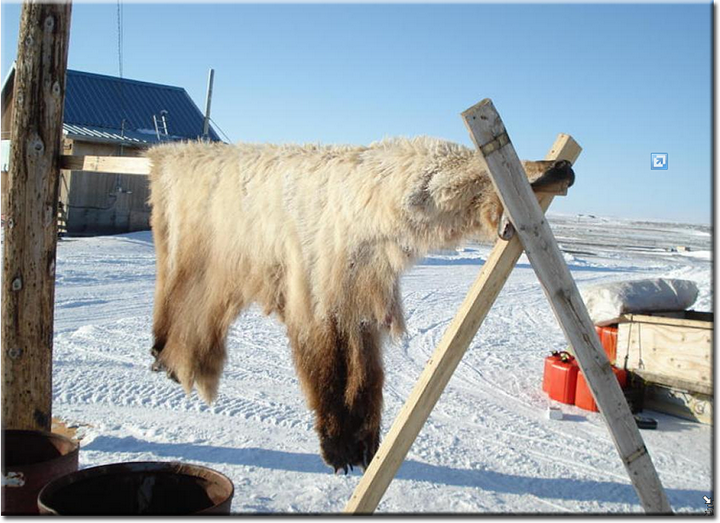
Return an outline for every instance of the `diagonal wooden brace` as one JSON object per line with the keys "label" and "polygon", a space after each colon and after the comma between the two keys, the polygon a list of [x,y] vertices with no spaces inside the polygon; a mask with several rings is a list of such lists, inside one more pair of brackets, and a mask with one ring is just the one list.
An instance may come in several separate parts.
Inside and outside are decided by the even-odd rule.
{"label": "diagonal wooden brace", "polygon": [[511,221],[568,341],[572,347],[587,383],[604,418],[616,447],[646,513],[668,513],[672,510],[648,452],[606,355],[601,346],[584,303],[549,226],[528,182],[521,164],[499,115],[489,98],[463,112],[462,116],[473,140],[485,162],[496,190]]}
{"label": "diagonal wooden brace", "polygon": [[[477,278],[422,373],[414,388],[357,486],[344,510],[349,513],[370,513],[374,511],[446,386],[453,373],[496,299],[523,251],[519,238],[516,234],[510,241],[498,241],[480,272]],[[574,163],[582,149],[569,135],[560,134],[547,155],[546,160],[567,160]],[[546,211],[554,198],[553,194],[538,194],[540,206]]]}

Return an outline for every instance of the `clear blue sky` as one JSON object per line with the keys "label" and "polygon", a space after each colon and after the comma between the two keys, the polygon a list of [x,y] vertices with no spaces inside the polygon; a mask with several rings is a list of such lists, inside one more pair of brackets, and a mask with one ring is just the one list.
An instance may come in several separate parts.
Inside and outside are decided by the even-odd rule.
{"label": "clear blue sky", "polygon": [[[711,128],[711,4],[497,5],[345,5],[145,4],[124,4],[124,77],[183,86],[202,109],[209,67],[216,68],[212,116],[232,141],[367,143],[388,136],[432,135],[471,145],[459,113],[483,98],[491,97],[503,118],[521,158],[541,159],[559,131],[572,134],[585,149],[576,165],[577,181],[569,196],[555,201],[553,211],[710,224],[712,199]],[[69,59],[70,69],[118,75],[117,5],[74,3]],[[20,5],[2,2],[2,75],[8,71],[16,52]],[[651,152],[669,153],[668,171],[650,171]]]}

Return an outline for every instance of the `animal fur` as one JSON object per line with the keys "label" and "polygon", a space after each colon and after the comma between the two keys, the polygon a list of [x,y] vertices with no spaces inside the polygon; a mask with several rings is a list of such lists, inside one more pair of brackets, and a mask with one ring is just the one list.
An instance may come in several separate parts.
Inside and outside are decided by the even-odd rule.
{"label": "animal fur", "polygon": [[[503,209],[476,151],[448,142],[423,137],[414,139],[392,139],[365,146],[230,145],[201,143],[167,144],[150,149],[151,220],[157,255],[157,279],[154,318],[156,368],[163,367],[190,392],[194,385],[208,403],[215,398],[226,355],[225,342],[228,329],[242,309],[255,301],[285,323],[302,389],[314,414],[324,460],[337,470],[356,465],[365,467],[378,449],[383,380],[381,345],[386,335],[400,336],[404,329],[399,274],[431,250],[454,245],[469,237],[494,238]],[[561,174],[572,173],[566,161]]]}

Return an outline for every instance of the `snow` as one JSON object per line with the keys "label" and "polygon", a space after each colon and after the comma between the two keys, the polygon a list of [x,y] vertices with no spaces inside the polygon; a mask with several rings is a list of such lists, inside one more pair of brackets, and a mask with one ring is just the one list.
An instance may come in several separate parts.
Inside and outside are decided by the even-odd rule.
{"label": "snow", "polygon": [[[312,417],[300,393],[282,324],[253,308],[245,312],[230,332],[228,361],[216,403],[209,407],[161,374],[149,372],[155,256],[149,231],[117,236],[63,239],[58,247],[54,362],[53,415],[81,429],[81,468],[124,461],[177,460],[206,465],[229,476],[235,485],[232,512],[340,512],[360,479],[358,470],[347,476],[334,476],[321,460]],[[541,389],[543,358],[553,350],[563,350],[567,345],[531,267],[523,256],[378,507],[380,512],[571,513],[638,512],[642,510],[600,415],[548,400]],[[712,311],[711,257],[689,255],[711,251],[709,227],[551,214],[550,220],[578,286],[641,277],[683,278],[694,281],[701,291],[694,309]],[[383,433],[387,431],[484,262],[492,246],[472,244],[430,256],[403,277],[402,284],[408,331],[402,341],[385,347],[386,380]],[[641,431],[675,511],[703,513],[706,507],[702,496],[712,493],[712,427],[649,411],[643,413],[658,419],[658,429]],[[562,409],[563,420],[547,419],[548,406]],[[669,253],[669,247],[690,245],[691,253]]]}

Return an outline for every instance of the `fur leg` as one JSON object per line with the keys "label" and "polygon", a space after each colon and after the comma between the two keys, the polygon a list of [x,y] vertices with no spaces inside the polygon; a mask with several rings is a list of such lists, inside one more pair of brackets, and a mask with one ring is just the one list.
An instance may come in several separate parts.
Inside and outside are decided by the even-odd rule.
{"label": "fur leg", "polygon": [[[212,307],[205,311],[192,311],[192,304],[197,303],[194,299],[189,299],[178,309],[178,316],[170,332],[164,349],[158,356],[158,364],[168,371],[170,377],[181,383],[188,393],[195,385],[201,398],[207,403],[212,403],[216,396],[220,378],[226,358],[226,339],[229,328],[235,318],[237,309],[233,307],[222,308],[218,306]],[[191,291],[187,296],[193,296]]]}
{"label": "fur leg", "polygon": [[[539,192],[546,188],[558,185],[562,185],[569,187],[573,185],[575,178],[574,172],[570,163],[566,160],[561,160],[553,163],[551,167],[541,176],[531,183],[532,191]],[[515,229],[504,209],[498,223],[498,236],[505,241],[509,241],[515,235]]]}
{"label": "fur leg", "polygon": [[[335,321],[327,321],[312,328],[304,338],[289,329],[295,362],[308,403],[316,416],[316,430],[320,440],[321,454],[325,462],[337,471],[355,466],[366,467],[376,452],[379,444],[379,434],[382,404],[382,391],[383,373],[380,358],[379,332],[362,325],[354,336],[349,337],[340,333]],[[354,354],[356,349],[361,355],[359,368]],[[362,345],[353,347],[354,342]]]}
{"label": "fur leg", "polygon": [[[151,216],[151,226],[156,253],[156,278],[153,321],[153,335],[154,341],[151,351],[154,361],[151,366],[151,370],[157,372],[166,370],[158,358],[166,344],[171,324],[172,312],[169,307],[168,292],[168,250],[167,225],[160,209],[153,209]],[[168,372],[168,376],[177,382],[177,378]]]}
{"label": "fur leg", "polygon": [[201,264],[188,262],[177,270],[174,280],[166,284],[165,297],[160,306],[156,305],[155,344],[152,351],[156,358],[153,370],[166,370],[170,378],[180,382],[188,393],[196,386],[199,394],[204,401],[211,403],[215,398],[226,355],[225,344],[228,330],[242,307],[243,301],[236,288],[230,284],[220,268],[211,264],[207,269]]}
{"label": "fur leg", "polygon": [[554,162],[552,166],[541,176],[530,184],[535,192],[541,192],[543,188],[555,185],[556,184],[566,184],[567,188],[574,184],[575,176],[571,163],[566,160],[560,160]]}
{"label": "fur leg", "polygon": [[498,235],[502,240],[508,241],[514,236],[515,232],[514,226],[512,225],[506,212],[503,211],[502,215],[499,221],[498,228]]}

